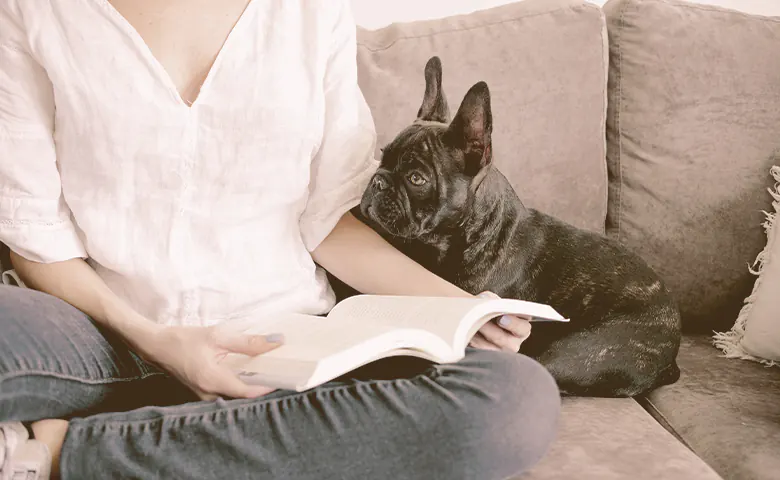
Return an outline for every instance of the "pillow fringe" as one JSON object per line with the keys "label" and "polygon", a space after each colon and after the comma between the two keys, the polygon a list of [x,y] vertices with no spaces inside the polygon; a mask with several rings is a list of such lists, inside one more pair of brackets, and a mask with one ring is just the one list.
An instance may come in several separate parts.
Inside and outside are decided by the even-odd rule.
{"label": "pillow fringe", "polygon": [[[762,282],[761,273],[765,264],[769,261],[769,246],[771,242],[767,241],[766,245],[756,258],[752,265],[747,265],[750,273],[757,276],[752,292],[745,300],[734,325],[729,332],[715,332],[713,339],[713,344],[724,352],[724,357],[731,358],[736,358],[758,362],[770,366],[780,366],[778,362],[753,356],[746,352],[742,346],[741,341],[745,333],[745,327]],[[780,164],[772,167],[770,171],[776,183],[773,187],[768,189],[774,200],[772,204],[774,212],[762,211],[765,215],[765,220],[762,225],[769,240],[774,223],[780,213]]]}

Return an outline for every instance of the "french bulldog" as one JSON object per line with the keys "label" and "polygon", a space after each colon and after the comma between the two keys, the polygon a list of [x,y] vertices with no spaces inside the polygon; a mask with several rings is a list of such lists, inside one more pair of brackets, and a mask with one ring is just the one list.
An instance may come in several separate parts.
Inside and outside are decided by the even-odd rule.
{"label": "french bulldog", "polygon": [[442,69],[439,57],[430,58],[425,68],[425,93],[415,121],[383,148],[380,164],[355,211],[359,218],[424,267],[472,294],[488,290],[504,298],[514,298],[549,304],[571,321],[567,323],[534,323],[531,335],[521,346],[521,352],[536,359],[554,376],[563,395],[606,397],[630,397],[640,395],[659,386],[676,382],[680,374],[676,361],[681,339],[681,319],[675,302],[659,276],[640,257],[605,236],[580,229],[523,204],[509,182],[493,164],[491,98],[487,83],[479,81],[467,92],[452,121],[442,86]]}

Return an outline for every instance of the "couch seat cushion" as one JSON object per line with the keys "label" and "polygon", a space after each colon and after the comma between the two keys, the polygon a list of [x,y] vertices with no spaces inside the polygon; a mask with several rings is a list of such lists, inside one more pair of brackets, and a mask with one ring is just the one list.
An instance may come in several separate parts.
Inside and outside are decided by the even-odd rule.
{"label": "couch seat cushion", "polygon": [[723,358],[720,351],[713,347],[709,335],[685,337],[677,360],[683,373],[679,382],[652,392],[646,400],[648,408],[695,452],[726,479],[774,480],[780,477],[780,368]]}
{"label": "couch seat cushion", "polygon": [[632,399],[567,398],[563,402],[563,411],[558,438],[547,455],[535,469],[521,476],[516,480],[621,480],[625,479],[640,480],[712,480],[720,478],[714,471],[653,419],[641,406]]}

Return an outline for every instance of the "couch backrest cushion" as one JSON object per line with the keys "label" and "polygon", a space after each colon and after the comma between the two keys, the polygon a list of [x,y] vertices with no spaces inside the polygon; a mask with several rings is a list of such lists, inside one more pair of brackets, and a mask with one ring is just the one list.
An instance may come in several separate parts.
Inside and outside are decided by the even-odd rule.
{"label": "couch backrest cushion", "polygon": [[762,209],[768,208],[771,200],[765,189],[772,183],[768,174],[774,149],[780,148],[780,17],[757,16],[713,6],[674,0],[612,0],[605,5],[610,40],[609,109],[607,130],[610,194],[607,233],[641,254],[666,280],[680,302],[685,326],[690,330],[719,330],[732,324],[753,282],[747,268],[764,244]]}
{"label": "couch backrest cushion", "polygon": [[526,204],[550,213],[581,227],[603,232],[606,209],[605,123],[607,54],[605,25],[601,10],[595,5],[577,0],[528,0],[465,15],[433,20],[396,24],[376,30],[358,29],[358,69],[361,88],[372,111],[378,134],[378,149],[413,121],[423,98],[424,84],[423,69],[430,56],[439,55],[443,65],[443,87],[453,114],[469,87],[482,79],[488,83],[492,96],[494,157],[496,164],[510,180]]}

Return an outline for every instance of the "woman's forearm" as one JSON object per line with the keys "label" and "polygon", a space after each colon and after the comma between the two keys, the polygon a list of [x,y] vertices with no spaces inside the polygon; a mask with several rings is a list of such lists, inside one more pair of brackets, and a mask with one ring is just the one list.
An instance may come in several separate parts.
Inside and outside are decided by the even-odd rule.
{"label": "woman's forearm", "polygon": [[46,264],[31,261],[11,252],[11,260],[14,268],[21,279],[28,287],[60,298],[90,316],[95,322],[116,332],[127,341],[130,346],[137,350],[140,343],[156,333],[160,327],[155,323],[141,316],[109,289],[105,283],[83,259],[73,259],[61,262]]}
{"label": "woman's forearm", "polygon": [[328,237],[312,253],[314,260],[332,274],[353,288],[363,293],[391,295],[432,296],[471,296],[470,294],[432,273],[401,253],[370,228],[350,214],[346,214],[340,221]]}

